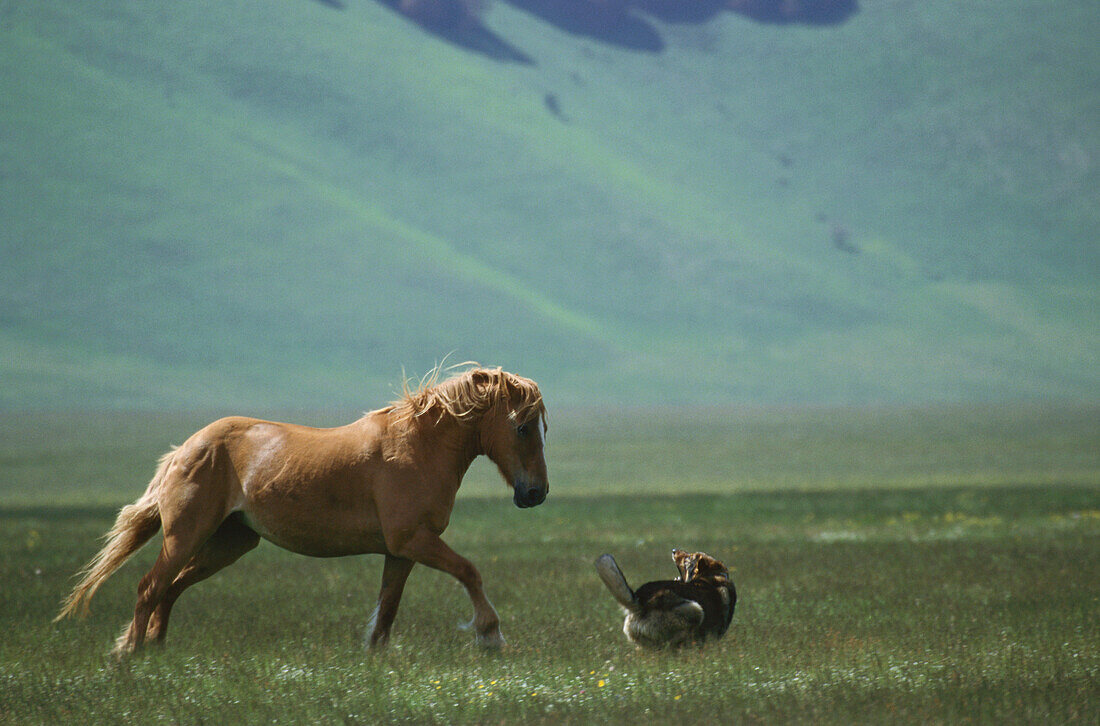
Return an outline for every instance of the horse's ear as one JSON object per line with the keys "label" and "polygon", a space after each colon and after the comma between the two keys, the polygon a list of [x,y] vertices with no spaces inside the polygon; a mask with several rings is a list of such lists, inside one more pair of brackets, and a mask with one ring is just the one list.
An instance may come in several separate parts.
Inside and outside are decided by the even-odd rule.
{"label": "horse's ear", "polygon": [[471,397],[478,402],[477,406],[482,410],[501,405],[507,406],[508,394],[503,382],[507,378],[499,371],[480,369],[473,370],[470,377]]}
{"label": "horse's ear", "polygon": [[513,376],[511,374],[502,371],[500,376],[501,386],[501,390],[507,399],[511,399],[515,394],[519,392],[520,388]]}
{"label": "horse's ear", "polygon": [[476,389],[481,390],[491,385],[493,377],[490,371],[482,369],[477,369],[472,371],[470,380]]}

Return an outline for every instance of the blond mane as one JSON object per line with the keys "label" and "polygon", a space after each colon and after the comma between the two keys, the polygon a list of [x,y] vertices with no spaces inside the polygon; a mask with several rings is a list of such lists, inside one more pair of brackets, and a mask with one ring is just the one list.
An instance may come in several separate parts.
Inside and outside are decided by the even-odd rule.
{"label": "blond mane", "polygon": [[[541,393],[535,382],[497,368],[484,368],[471,363],[445,368],[440,364],[421,379],[415,390],[410,388],[408,378],[403,381],[401,398],[392,403],[394,423],[410,425],[417,419],[434,410],[441,416],[448,414],[463,422],[470,422],[500,403],[508,407],[508,417],[515,422],[524,422],[537,415],[544,429],[547,427],[546,412]],[[467,365],[471,366],[442,381],[438,381],[445,370],[450,370]]]}

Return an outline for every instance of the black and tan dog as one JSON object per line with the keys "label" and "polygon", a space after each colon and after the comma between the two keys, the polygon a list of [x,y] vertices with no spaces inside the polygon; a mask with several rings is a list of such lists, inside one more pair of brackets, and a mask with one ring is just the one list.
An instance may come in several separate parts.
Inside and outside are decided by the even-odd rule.
{"label": "black and tan dog", "polygon": [[604,553],[595,563],[598,574],[626,613],[623,630],[629,640],[639,646],[650,648],[678,647],[688,643],[702,643],[708,638],[720,638],[730,626],[736,602],[736,591],[726,567],[718,560],[702,552],[691,553],[675,548],[671,554],[681,574],[680,579],[651,581],[632,591],[612,555]]}

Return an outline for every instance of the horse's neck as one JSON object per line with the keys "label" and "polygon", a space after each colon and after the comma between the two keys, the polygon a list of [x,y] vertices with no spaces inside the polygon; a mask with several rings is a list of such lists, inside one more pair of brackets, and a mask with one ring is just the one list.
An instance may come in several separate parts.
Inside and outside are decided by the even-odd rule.
{"label": "horse's neck", "polygon": [[429,468],[435,469],[437,476],[453,482],[453,486],[457,488],[472,462],[481,452],[477,426],[467,423],[463,423],[445,413],[440,420],[418,426],[410,435],[409,446],[417,461]]}

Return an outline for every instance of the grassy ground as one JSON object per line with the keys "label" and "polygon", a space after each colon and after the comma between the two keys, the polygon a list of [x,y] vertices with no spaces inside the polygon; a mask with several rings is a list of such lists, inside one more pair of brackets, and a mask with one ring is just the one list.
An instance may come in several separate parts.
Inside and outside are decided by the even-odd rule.
{"label": "grassy ground", "polygon": [[[144,475],[119,497],[122,469],[152,467],[139,448],[183,422],[145,420],[146,439],[137,436],[131,450],[93,447],[112,428],[85,418],[51,447],[28,437],[22,460],[10,421],[1,430],[5,487],[0,515],[0,624],[0,722],[222,722],[637,722],[664,717],[687,723],[804,721],[825,722],[1093,721],[1099,711],[1100,650],[1095,616],[1100,600],[1100,481],[1094,411],[1001,411],[932,416],[927,412],[682,413],[678,425],[604,414],[605,421],[632,420],[632,434],[566,417],[551,430],[550,465],[555,488],[545,506],[521,513],[477,470],[453,517],[447,540],[480,566],[510,643],[503,655],[480,654],[454,626],[470,610],[460,587],[441,574],[418,567],[410,581],[388,653],[368,657],[361,649],[364,624],[380,582],[379,558],[308,559],[265,545],[181,600],[167,647],[119,666],[106,656],[113,639],[130,614],[135,584],[153,556],[145,550],[106,584],[84,622],[49,623],[73,572],[93,553],[118,504],[140,491]],[[728,638],[697,653],[634,653],[619,631],[621,617],[591,568],[596,554],[614,552],[632,582],[672,575],[671,546],[704,548],[732,565],[741,600]],[[801,442],[790,451],[821,451],[826,483],[812,487],[796,455],[768,464],[793,436]],[[25,489],[33,480],[60,482],[82,467],[92,480],[58,504],[46,485],[37,498]],[[661,475],[673,450],[689,463],[677,487]],[[633,445],[634,470],[598,463],[617,461]],[[19,502],[10,496],[12,476],[24,477]],[[755,476],[737,479],[737,452]],[[722,461],[731,471],[724,484],[713,470]],[[87,462],[118,457],[115,469]],[[611,452],[608,458],[593,457],[584,446]],[[996,467],[999,451],[1013,456]]]}
{"label": "grassy ground", "polygon": [[337,405],[390,390],[402,365],[423,372],[445,353],[516,369],[577,402],[687,401],[860,402],[1091,396],[1097,389],[1100,165],[1096,164],[1100,7],[1094,2],[864,0],[843,24],[761,23],[730,11],[666,23],[676,7],[719,5],[675,0],[631,0],[633,24],[660,36],[662,49],[638,50],[592,28],[561,28],[532,7],[583,8],[588,0],[486,2],[485,26],[534,62],[499,62],[438,38],[391,11],[393,0],[272,0],[263,6],[211,0],[71,3],[0,0],[0,331],[0,406],[192,407],[233,401],[286,406]]}

